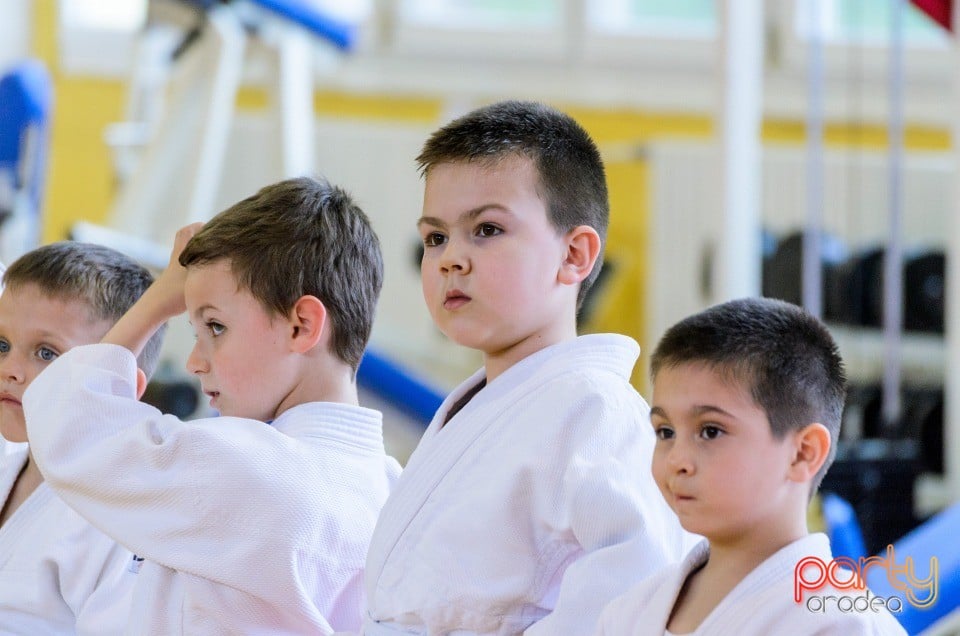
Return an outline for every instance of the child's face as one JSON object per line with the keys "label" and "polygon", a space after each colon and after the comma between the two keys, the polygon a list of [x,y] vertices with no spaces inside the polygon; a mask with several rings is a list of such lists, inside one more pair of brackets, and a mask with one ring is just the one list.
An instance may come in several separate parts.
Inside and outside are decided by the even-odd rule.
{"label": "child's face", "polygon": [[88,304],[79,300],[66,300],[48,296],[36,285],[26,284],[14,289],[6,288],[0,296],[0,435],[12,442],[27,442],[21,399],[24,391],[38,374],[53,360],[75,346],[99,342],[111,326],[112,321],[91,319]]}
{"label": "child's face", "polygon": [[[432,167],[426,176],[423,216],[417,224],[425,246],[421,269],[424,298],[434,321],[445,334],[459,344],[491,354],[518,349],[517,360],[558,340],[555,334],[570,300],[570,289],[558,284],[558,273],[566,253],[566,242],[548,220],[544,200],[538,195],[536,172],[529,158],[508,157],[493,166],[472,162],[444,163]],[[535,348],[522,343],[536,343]]]}
{"label": "child's face", "polygon": [[210,399],[210,405],[224,415],[243,417],[265,421],[273,419],[289,406],[285,402],[291,399],[296,382],[295,365],[287,347],[287,330],[292,328],[284,318],[271,315],[247,289],[240,289],[227,260],[221,260],[208,264],[188,267],[184,291],[188,316],[196,335],[196,343],[187,361],[187,369],[198,376],[203,391]]}
{"label": "child's face", "polygon": [[653,475],[663,495],[686,529],[716,542],[760,537],[765,530],[781,527],[795,518],[788,495],[792,489],[786,473],[793,459],[792,434],[788,433],[783,440],[774,439],[766,413],[757,405],[743,385],[701,364],[684,364],[660,369],[654,381],[651,412],[651,422],[657,437],[653,461]]}

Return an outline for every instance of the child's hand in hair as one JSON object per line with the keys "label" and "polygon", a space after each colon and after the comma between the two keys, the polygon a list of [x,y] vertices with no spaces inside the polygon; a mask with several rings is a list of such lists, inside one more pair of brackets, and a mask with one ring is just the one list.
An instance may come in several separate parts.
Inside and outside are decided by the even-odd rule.
{"label": "child's hand in hair", "polygon": [[188,242],[202,227],[203,223],[195,223],[182,228],[177,232],[168,266],[140,298],[117,322],[103,338],[102,342],[120,345],[129,349],[138,356],[154,332],[169,319],[186,311],[184,292],[186,269],[179,264],[179,256]]}
{"label": "child's hand in hair", "polygon": [[160,309],[168,318],[183,313],[186,309],[183,293],[186,276],[186,269],[179,262],[180,255],[191,238],[203,227],[203,223],[198,222],[183,227],[177,231],[168,265],[154,283],[154,300]]}

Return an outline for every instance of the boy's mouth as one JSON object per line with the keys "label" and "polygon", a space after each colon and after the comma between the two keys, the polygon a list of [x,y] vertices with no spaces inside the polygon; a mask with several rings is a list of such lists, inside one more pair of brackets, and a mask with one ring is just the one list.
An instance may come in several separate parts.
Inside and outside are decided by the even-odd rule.
{"label": "boy's mouth", "polygon": [[0,403],[20,407],[22,406],[21,401],[10,393],[4,392],[0,394]]}
{"label": "boy's mouth", "polygon": [[471,298],[459,290],[451,290],[447,292],[444,300],[443,307],[448,310],[454,310],[466,304],[471,301]]}

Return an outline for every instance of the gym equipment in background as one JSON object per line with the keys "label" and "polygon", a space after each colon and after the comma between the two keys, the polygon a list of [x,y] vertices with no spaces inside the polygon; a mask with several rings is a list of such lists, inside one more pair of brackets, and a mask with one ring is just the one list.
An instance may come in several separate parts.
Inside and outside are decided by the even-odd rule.
{"label": "gym equipment in background", "polygon": [[826,280],[826,288],[824,308],[824,316],[825,320],[849,325],[879,328],[882,323],[883,263],[885,252],[882,247],[871,247],[856,252],[834,267]]}
{"label": "gym equipment in background", "polygon": [[[893,553],[888,553],[886,544],[876,553],[882,558],[893,556],[896,567],[903,568],[907,558],[912,560],[912,575],[921,580],[930,576],[932,559],[936,561],[938,573],[935,600],[927,607],[919,607],[905,598],[905,591],[894,586],[888,577],[888,569],[884,567],[872,567],[866,570],[867,585],[875,595],[884,597],[897,596],[904,600],[901,613],[894,614],[909,634],[929,633],[956,634],[955,630],[960,624],[960,543],[957,539],[957,529],[960,525],[960,504],[955,504],[932,517],[897,541],[891,542]],[[931,597],[933,590],[913,590],[920,605]],[[904,579],[902,572],[897,578],[903,583]],[[947,628],[948,623],[953,627]]]}
{"label": "gym equipment in background", "polygon": [[912,440],[863,439],[853,442],[839,442],[836,459],[824,477],[821,487],[821,493],[833,493],[851,503],[859,521],[868,554],[877,554],[915,527],[918,521],[914,515],[914,486],[919,470],[919,445]]}
{"label": "gym equipment in background", "polygon": [[946,255],[942,249],[930,249],[909,255],[904,262],[904,329],[910,331],[929,332],[943,334],[945,329],[946,283],[945,279]]}
{"label": "gym equipment in background", "polygon": [[360,25],[370,10],[369,0],[246,0],[226,1],[152,0],[147,16],[161,16],[147,24],[142,34],[130,87],[127,121],[111,129],[107,137],[115,149],[119,191],[108,217],[109,230],[103,231],[87,223],[77,223],[71,231],[76,240],[110,240],[113,232],[117,248],[159,269],[167,259],[155,262],[162,250],[150,248],[149,243],[169,245],[177,229],[192,222],[209,220],[214,214],[238,94],[245,72],[249,71],[248,53],[263,53],[256,61],[266,63],[264,87],[270,96],[274,120],[278,128],[279,170],[277,175],[265,175],[262,185],[284,178],[310,174],[315,170],[313,154],[314,134],[313,91],[318,68],[333,63],[358,40]]}
{"label": "gym equipment in background", "polygon": [[920,445],[920,466],[922,471],[940,475],[944,475],[944,448],[945,434],[944,387],[914,387],[906,384],[903,389],[903,413],[901,431],[905,438],[918,440]]}
{"label": "gym equipment in background", "polygon": [[860,558],[867,555],[864,539],[857,518],[856,512],[849,502],[832,492],[825,492],[821,497],[821,510],[826,532],[830,540],[831,548],[834,557],[841,556],[850,558],[856,562]]}
{"label": "gym equipment in background", "polygon": [[888,430],[884,429],[881,418],[882,388],[879,383],[850,382],[841,425],[841,439],[848,444],[859,440],[882,438],[886,435],[896,439],[908,439],[919,445],[917,461],[920,471],[935,474],[944,474],[944,390],[942,386],[925,386],[906,383],[903,387],[903,414],[899,422]]}
{"label": "gym equipment in background", "polygon": [[141,400],[155,407],[165,414],[171,414],[181,419],[187,419],[194,415],[200,405],[200,392],[195,378],[185,378],[183,374],[174,369],[172,364],[165,362],[159,366],[148,383]]}
{"label": "gym equipment in background", "polygon": [[[879,329],[883,323],[883,296],[885,247],[871,246],[849,253],[845,245],[835,237],[823,235],[821,242],[821,263],[823,294],[823,318],[828,322]],[[903,256],[902,270],[903,330],[912,332],[944,333],[946,255],[943,249],[932,247],[914,248]],[[779,239],[766,239],[776,247],[765,247],[763,264],[763,295],[802,305],[802,261],[804,235],[800,232],[793,232]]]}
{"label": "gym equipment in background", "polygon": [[8,263],[39,245],[41,228],[41,206],[46,173],[50,122],[53,99],[53,88],[50,76],[45,66],[37,60],[26,60],[15,65],[0,76],[0,261]]}
{"label": "gym equipment in background", "polygon": [[[762,275],[762,292],[764,296],[781,299],[797,305],[803,305],[802,280],[802,264],[805,238],[803,232],[791,232],[779,240],[769,239],[776,242],[776,246],[768,257],[764,259]],[[847,248],[840,239],[825,233],[821,233],[820,250],[823,293],[824,298],[828,298],[829,284],[833,269],[839,266],[847,256]]]}
{"label": "gym equipment in background", "polygon": [[427,382],[395,362],[375,351],[368,349],[364,354],[357,372],[358,384],[369,389],[408,415],[424,424],[429,424],[444,398],[443,394]]}

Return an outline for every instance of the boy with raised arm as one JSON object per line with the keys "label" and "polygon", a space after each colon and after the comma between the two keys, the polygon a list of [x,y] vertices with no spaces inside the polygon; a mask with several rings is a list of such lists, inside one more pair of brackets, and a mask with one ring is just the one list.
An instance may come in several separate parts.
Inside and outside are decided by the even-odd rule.
{"label": "boy with raised arm", "polygon": [[[66,505],[44,481],[27,445],[0,460],[0,632],[11,634],[60,634],[119,635],[125,630],[136,576],[129,571],[133,555]],[[97,245],[66,241],[40,247],[16,259],[5,273],[0,301],[0,432],[7,441],[20,444],[28,442],[21,399],[25,390],[50,363],[74,347],[98,342],[122,314],[135,303],[154,280],[147,270],[119,252]],[[138,362],[148,377],[156,366],[163,333],[157,332],[141,353]],[[53,423],[43,420],[37,424],[45,427]]]}
{"label": "boy with raised arm", "polygon": [[[155,634],[322,634],[358,628],[363,601],[362,568],[373,525],[400,467],[384,453],[380,413],[358,406],[355,373],[368,339],[382,279],[380,244],[365,215],[344,191],[323,181],[301,178],[274,183],[216,216],[198,231],[197,223],[178,232],[169,267],[98,345],[77,348],[50,365],[24,398],[28,427],[40,469],[65,501],[143,559],[129,632]],[[186,309],[198,339],[186,363],[221,416],[184,422],[133,399],[144,378],[133,357],[156,326]]]}
{"label": "boy with raised arm", "polygon": [[[684,560],[639,584],[606,607],[596,632],[598,636],[645,636],[660,634],[717,636],[904,635],[904,630],[876,597],[865,605],[852,597],[869,597],[857,572],[844,570],[851,560],[834,562],[826,535],[808,533],[806,519],[808,503],[833,459],[846,391],[843,365],[833,339],[822,323],[799,307],[772,299],[743,299],[720,304],[675,324],[662,338],[651,358],[653,389],[651,423],[657,439],[652,466],[655,481],[687,530],[706,537]],[[827,577],[846,586],[839,589],[828,583]],[[820,603],[810,603],[809,595],[819,596]]]}
{"label": "boy with raised arm", "polygon": [[603,166],[595,144],[572,118],[543,104],[507,101],[474,111],[433,133],[418,159],[426,180],[423,213],[418,225],[423,242],[422,281],[424,297],[434,321],[450,339],[483,353],[484,367],[451,392],[436,413],[381,514],[371,545],[365,577],[369,606],[365,634],[585,634],[592,628],[603,605],[626,587],[682,556],[683,532],[648,473],[654,438],[646,423],[648,407],[628,382],[640,348],[629,338],[613,334],[577,336],[576,312],[588,288],[596,280],[608,221],[608,200]]}

